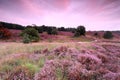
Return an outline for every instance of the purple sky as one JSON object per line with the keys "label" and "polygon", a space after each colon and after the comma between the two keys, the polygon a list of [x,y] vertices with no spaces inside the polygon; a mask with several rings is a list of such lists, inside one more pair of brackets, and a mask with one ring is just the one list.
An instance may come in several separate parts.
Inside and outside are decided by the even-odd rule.
{"label": "purple sky", "polygon": [[120,30],[120,0],[0,0],[0,21],[4,21],[24,25],[34,24],[39,25],[46,25],[55,26],[62,27],[60,26],[69,27],[76,27],[79,25],[84,25],[87,29],[88,30]]}

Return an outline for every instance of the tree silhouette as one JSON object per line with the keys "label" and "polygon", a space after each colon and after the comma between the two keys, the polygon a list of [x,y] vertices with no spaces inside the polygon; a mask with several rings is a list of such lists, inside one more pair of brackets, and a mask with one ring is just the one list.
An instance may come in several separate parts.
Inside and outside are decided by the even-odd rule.
{"label": "tree silhouette", "polygon": [[109,39],[113,38],[113,36],[112,32],[108,31],[106,31],[103,36],[105,39]]}
{"label": "tree silhouette", "polygon": [[74,36],[77,37],[81,36],[81,35],[85,36],[86,31],[84,26],[78,26],[75,32]]}

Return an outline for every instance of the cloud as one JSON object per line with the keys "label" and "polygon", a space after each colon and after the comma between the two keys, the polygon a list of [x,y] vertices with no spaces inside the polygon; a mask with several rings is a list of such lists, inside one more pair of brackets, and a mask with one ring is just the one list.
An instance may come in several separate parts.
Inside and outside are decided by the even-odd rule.
{"label": "cloud", "polygon": [[47,25],[60,26],[75,27],[79,25],[84,25],[86,26],[88,30],[100,30],[105,29],[107,30],[112,29],[112,26],[117,26],[113,29],[120,29],[119,27],[120,19],[120,0],[0,0],[0,18],[4,21],[20,23],[24,25],[33,24],[41,25],[43,24]]}

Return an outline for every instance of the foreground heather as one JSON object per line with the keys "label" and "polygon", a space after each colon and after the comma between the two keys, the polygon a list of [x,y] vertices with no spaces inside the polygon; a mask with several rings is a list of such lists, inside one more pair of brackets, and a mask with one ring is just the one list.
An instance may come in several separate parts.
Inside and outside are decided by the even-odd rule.
{"label": "foreground heather", "polygon": [[41,51],[35,51],[34,53],[27,55],[29,54],[23,56],[25,57],[19,58],[22,59],[29,60],[29,63],[26,64],[22,62],[13,68],[15,68],[15,69],[5,74],[4,79],[9,80],[120,80],[120,48],[119,46],[111,45],[98,45],[94,44],[95,45],[91,46],[93,49],[86,50],[88,49],[81,50],[78,50],[74,48],[71,48],[64,46],[59,47],[52,50],[45,49]]}

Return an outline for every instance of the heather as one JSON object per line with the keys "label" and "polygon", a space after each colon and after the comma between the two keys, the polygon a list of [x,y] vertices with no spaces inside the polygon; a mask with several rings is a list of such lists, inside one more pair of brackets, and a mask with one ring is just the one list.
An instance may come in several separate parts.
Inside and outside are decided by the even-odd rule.
{"label": "heather", "polygon": [[1,64],[0,71],[0,78],[3,80],[19,80],[17,79],[24,80],[119,80],[120,78],[120,47],[118,42],[118,44],[110,43],[101,43],[92,42],[88,43],[72,43],[73,46],[70,45],[70,43],[63,46],[59,44],[51,48],[52,49],[49,48],[50,46],[47,48],[43,48],[35,50],[29,53],[30,52],[16,54],[12,53],[10,54],[4,55],[4,58],[1,58],[0,61],[0,66]]}

